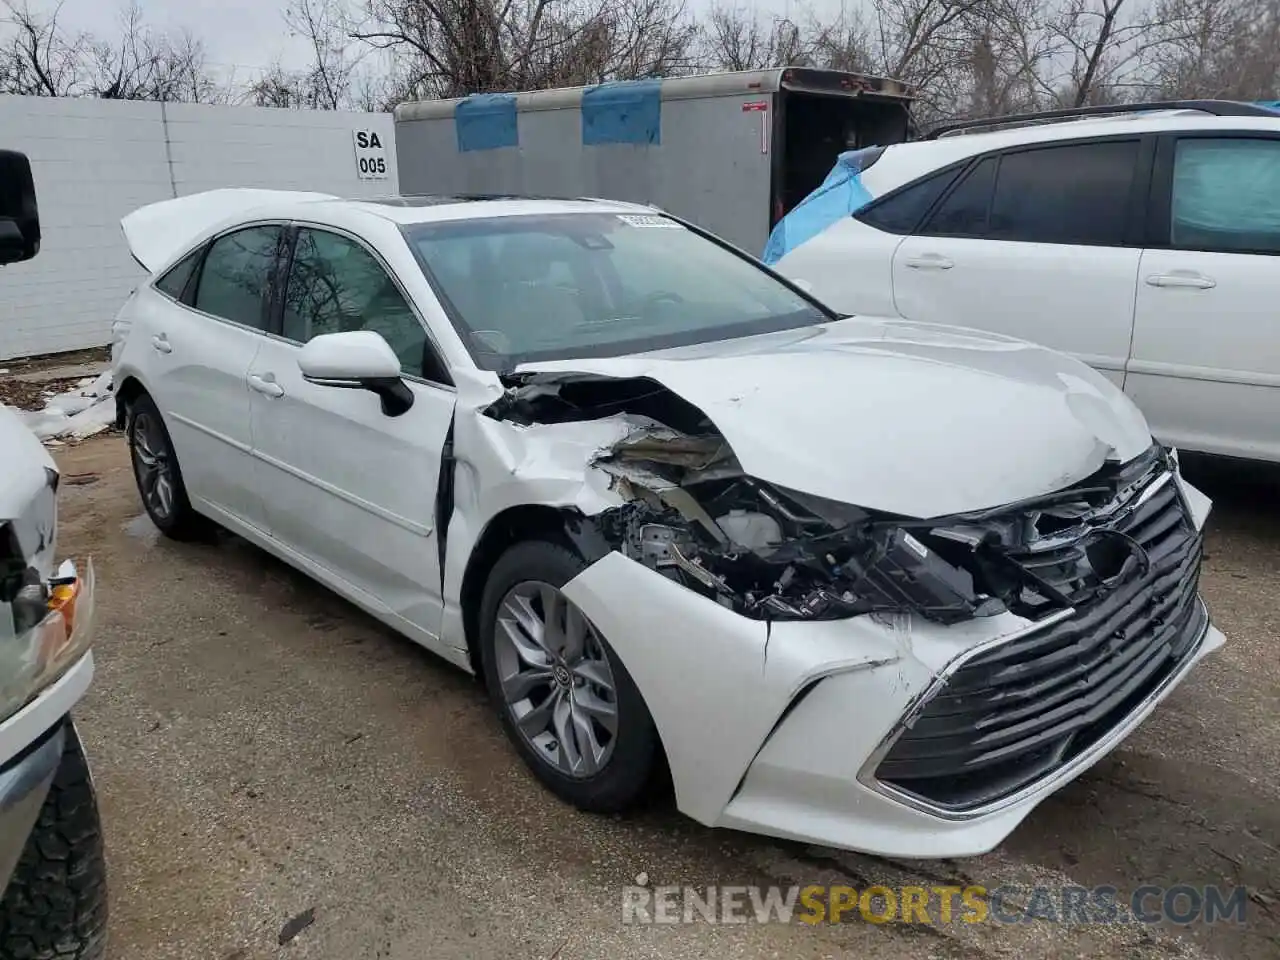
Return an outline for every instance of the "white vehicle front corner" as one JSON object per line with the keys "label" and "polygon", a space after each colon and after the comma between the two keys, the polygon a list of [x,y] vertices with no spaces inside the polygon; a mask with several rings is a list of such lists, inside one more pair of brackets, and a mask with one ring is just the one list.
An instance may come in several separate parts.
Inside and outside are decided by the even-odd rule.
{"label": "white vehicle front corner", "polygon": [[1104,739],[1063,770],[990,807],[953,816],[875,783],[874,766],[896,731],[941,687],[951,666],[973,652],[1043,627],[1009,613],[946,627],[907,615],[799,623],[763,623],[742,616],[613,551],[587,568],[563,591],[602,630],[642,692],[663,743],[680,812],[704,824],[882,855],[925,858],[980,855],[995,847],[1044,799],[1097,762],[1132,732],[1204,656],[1223,645],[1221,632],[1209,625],[1195,652],[1169,680]]}

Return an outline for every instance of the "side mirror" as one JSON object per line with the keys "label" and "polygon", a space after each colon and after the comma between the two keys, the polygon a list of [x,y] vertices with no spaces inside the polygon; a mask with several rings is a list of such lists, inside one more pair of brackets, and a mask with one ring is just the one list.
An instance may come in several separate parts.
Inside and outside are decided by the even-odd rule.
{"label": "side mirror", "polygon": [[38,253],[41,238],[35,188],[28,158],[20,152],[0,150],[0,264],[19,262],[31,259]]}
{"label": "side mirror", "polygon": [[388,416],[400,416],[413,406],[414,394],[401,378],[401,365],[397,356],[381,335],[372,331],[350,331],[316,336],[303,346],[298,357],[298,364],[304,379],[316,385],[344,389],[363,389],[377,394],[381,399],[383,413]]}

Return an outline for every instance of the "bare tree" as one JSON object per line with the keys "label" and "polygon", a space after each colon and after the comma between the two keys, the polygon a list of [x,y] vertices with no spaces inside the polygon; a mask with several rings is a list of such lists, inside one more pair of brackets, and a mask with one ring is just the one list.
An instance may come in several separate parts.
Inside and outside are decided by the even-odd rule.
{"label": "bare tree", "polygon": [[155,32],[145,24],[139,6],[129,6],[122,12],[119,35],[113,40],[100,39],[81,32],[68,32],[62,25],[60,4],[46,15],[33,11],[26,0],[0,0],[0,23],[7,27],[8,36],[0,44],[0,92],[46,96],[91,96],[115,99],[208,101],[221,99],[223,92],[206,67],[203,45],[187,33],[171,36]]}
{"label": "bare tree", "polygon": [[449,96],[670,74],[691,68],[696,26],[686,15],[681,0],[364,0],[363,21],[350,34],[375,48],[393,52],[404,67],[406,84],[419,96]]}
{"label": "bare tree", "polygon": [[311,64],[305,72],[304,85],[308,93],[309,105],[326,109],[337,109],[349,105],[358,68],[368,48],[354,48],[348,33],[349,26],[346,8],[337,0],[290,0],[283,16],[291,31],[305,39],[311,50]]}
{"label": "bare tree", "polygon": [[[1280,95],[1280,0],[863,0],[832,12],[795,0],[797,15],[787,19],[758,14],[741,0],[718,0],[700,20],[688,14],[682,0],[288,0],[285,25],[308,44],[308,62],[298,67],[272,66],[248,84],[236,84],[241,102],[295,108],[384,110],[407,98],[438,97],[673,75],[700,69],[742,70],[796,64],[880,74],[907,82],[918,91],[917,117],[925,125],[943,118],[1156,97],[1264,99]],[[151,30],[136,5],[125,8],[118,33],[103,38],[67,28],[60,6],[38,7],[39,0],[0,0],[0,92],[33,95],[200,101],[225,99],[231,84],[214,82],[198,37]]]}
{"label": "bare tree", "polygon": [[1280,0],[1161,0],[1158,9],[1158,24],[1153,41],[1144,53],[1142,95],[1157,97],[1197,96],[1247,100],[1276,98],[1280,93]]}
{"label": "bare tree", "polygon": [[106,99],[152,100],[206,102],[222,99],[222,92],[207,70],[203,45],[186,32],[174,37],[156,33],[144,24],[140,7],[134,5],[127,8],[122,15],[120,36],[115,42],[91,41],[87,43],[84,65],[89,94]]}
{"label": "bare tree", "polygon": [[745,70],[806,64],[809,59],[798,25],[790,19],[774,17],[763,21],[753,10],[716,4],[712,7],[702,28],[702,59],[710,67],[726,70]]}
{"label": "bare tree", "polygon": [[32,10],[27,0],[0,0],[1,21],[8,26],[11,33],[0,52],[3,63],[4,92],[13,94],[47,96],[69,96],[84,92],[83,62],[89,42],[83,34],[67,35],[60,24],[61,4],[56,5],[51,13],[43,15]]}

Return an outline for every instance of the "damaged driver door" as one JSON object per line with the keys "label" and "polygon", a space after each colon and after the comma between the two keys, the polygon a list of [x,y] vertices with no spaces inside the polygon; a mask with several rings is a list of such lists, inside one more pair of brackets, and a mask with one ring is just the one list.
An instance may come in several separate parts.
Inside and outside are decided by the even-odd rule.
{"label": "damaged driver door", "polygon": [[[452,387],[428,380],[425,374],[447,379],[423,326],[397,282],[372,250],[351,235],[306,226],[296,229],[282,300],[275,312],[278,335],[264,343],[249,371],[254,446],[271,535],[310,573],[429,648],[439,637],[442,613],[441,582],[435,512],[438,475],[444,443],[452,421],[455,395]],[[378,332],[401,360],[402,382],[413,398],[407,409],[388,409],[374,390],[345,388],[305,379],[297,361],[303,344],[317,336],[360,330]]]}

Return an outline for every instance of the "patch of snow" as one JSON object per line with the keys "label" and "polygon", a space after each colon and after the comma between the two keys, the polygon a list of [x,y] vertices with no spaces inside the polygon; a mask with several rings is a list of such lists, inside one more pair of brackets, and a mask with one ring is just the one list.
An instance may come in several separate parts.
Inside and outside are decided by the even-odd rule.
{"label": "patch of snow", "polygon": [[71,390],[49,397],[43,410],[36,411],[17,411],[27,425],[41,440],[51,444],[57,442],[57,438],[81,440],[101,432],[114,423],[116,411],[112,389],[112,374],[108,371],[96,377],[84,378]]}

